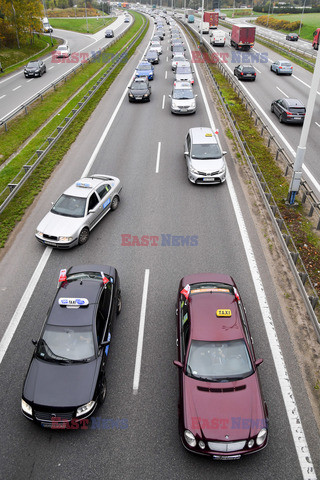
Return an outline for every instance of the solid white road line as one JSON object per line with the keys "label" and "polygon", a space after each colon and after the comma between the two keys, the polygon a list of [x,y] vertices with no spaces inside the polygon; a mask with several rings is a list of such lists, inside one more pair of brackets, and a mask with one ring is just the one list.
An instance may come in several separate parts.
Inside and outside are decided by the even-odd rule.
{"label": "solid white road line", "polygon": [[21,299],[7,328],[1,340],[0,345],[0,365],[7,350],[17,328],[32,295],[40,277],[45,266],[49,258],[52,251],[52,247],[46,247],[38,264]]}
{"label": "solid white road line", "polygon": [[165,71],[165,79],[167,79],[167,71]]}
{"label": "solid white road line", "polygon": [[162,108],[163,109],[164,109],[165,103],[165,95],[163,95]]}
{"label": "solid white road line", "polygon": [[156,173],[159,173],[160,155],[161,149],[161,142],[158,142],[157,156],[156,165]]}
{"label": "solid white road line", "polygon": [[150,273],[149,269],[146,269],[145,272],[143,289],[142,298],[139,329],[137,346],[135,366],[133,382],[133,393],[137,395],[138,391],[140,378],[141,364],[142,356],[143,342],[145,322],[146,309],[148,289],[149,277],[149,273]]}
{"label": "solid white road line", "polygon": [[275,87],[287,98],[289,98],[289,96],[282,91],[278,86]]}
{"label": "solid white road line", "polygon": [[[226,182],[229,192],[238,224],[243,244],[247,258],[255,289],[272,354],[276,371],[286,410],[288,419],[302,474],[304,480],[316,480],[316,476],[301,420],[293,393],[289,376],[287,370],[267,300],[263,285],[245,224],[240,206],[228,169]],[[199,83],[200,89],[204,97],[206,109],[209,117],[211,128],[215,129],[211,113],[209,109],[197,70],[196,65],[193,66]]]}

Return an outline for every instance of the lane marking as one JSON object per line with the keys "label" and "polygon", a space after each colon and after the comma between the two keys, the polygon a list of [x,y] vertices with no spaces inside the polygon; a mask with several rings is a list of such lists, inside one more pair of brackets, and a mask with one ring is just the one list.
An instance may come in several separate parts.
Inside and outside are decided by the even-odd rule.
{"label": "lane marking", "polygon": [[320,127],[320,124],[317,122],[314,123],[319,127]]}
{"label": "lane marking", "polygon": [[19,87],[20,89],[22,85],[20,85],[16,87],[12,90],[13,92],[19,89]]}
{"label": "lane marking", "polygon": [[167,71],[165,71],[165,79],[167,79]]}
{"label": "lane marking", "polygon": [[159,173],[160,155],[161,149],[161,142],[158,142],[157,156],[156,165],[156,173]]}
{"label": "lane marking", "polygon": [[50,70],[56,67],[52,66],[47,69]]}
{"label": "lane marking", "polygon": [[254,68],[260,75],[261,73],[261,72],[255,65]]}
{"label": "lane marking", "polygon": [[287,98],[289,98],[289,96],[282,91],[278,86],[275,87]]}
{"label": "lane marking", "polygon": [[31,297],[50,256],[52,251],[52,247],[46,247],[38,264],[30,280],[28,285],[25,290],[17,307],[5,332],[1,340],[0,345],[0,365],[8,348],[22,317]]}
{"label": "lane marking", "polygon": [[1,96],[0,95],[0,99],[4,98],[6,95],[5,94]]}
{"label": "lane marking", "polygon": [[139,329],[137,346],[135,366],[134,372],[133,385],[133,394],[137,394],[138,392],[140,378],[141,364],[142,356],[143,342],[145,322],[146,309],[148,288],[149,278],[149,273],[150,273],[149,269],[146,269],[145,272],[143,289],[142,298]]}
{"label": "lane marking", "polygon": [[[285,407],[302,474],[304,480],[317,480],[308,446],[305,436],[300,417],[282,352],[271,314],[264,288],[244,220],[238,199],[228,169],[226,182],[235,214],[240,232],[242,241],[248,262],[261,312],[269,343]],[[211,113],[208,107],[208,102],[205,101],[206,108],[210,123],[211,128],[215,129]],[[204,99],[206,98],[196,66],[194,66],[201,92],[203,91]]]}
{"label": "lane marking", "polygon": [[165,95],[163,95],[162,108],[163,109],[164,109],[165,103]]}

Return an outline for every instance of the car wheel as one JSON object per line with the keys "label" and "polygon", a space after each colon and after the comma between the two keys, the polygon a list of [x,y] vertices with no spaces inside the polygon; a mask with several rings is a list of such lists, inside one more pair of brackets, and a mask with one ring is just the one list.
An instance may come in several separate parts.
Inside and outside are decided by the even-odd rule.
{"label": "car wheel", "polygon": [[271,112],[274,113],[274,107],[275,106],[271,105]]}
{"label": "car wheel", "polygon": [[79,245],[82,245],[86,243],[89,237],[90,233],[88,228],[83,228],[80,233],[78,241]]}
{"label": "car wheel", "polygon": [[276,74],[279,75],[279,71],[277,70],[276,69]]}
{"label": "car wheel", "polygon": [[270,67],[270,71],[273,71],[273,69],[271,65]]}
{"label": "car wheel", "polygon": [[122,300],[121,293],[120,291],[118,296],[117,303],[117,307],[116,314],[119,315],[121,311],[122,307]]}
{"label": "car wheel", "polygon": [[105,376],[104,375],[101,385],[101,387],[98,400],[99,405],[102,405],[104,403],[107,393],[107,384]]}
{"label": "car wheel", "polygon": [[39,77],[43,76],[42,75],[41,69],[39,72]]}
{"label": "car wheel", "polygon": [[116,197],[115,195],[111,203],[111,209],[112,211],[116,210],[119,204],[119,198],[116,194]]}
{"label": "car wheel", "polygon": [[279,122],[281,123],[285,122],[284,121],[282,113],[279,117]]}

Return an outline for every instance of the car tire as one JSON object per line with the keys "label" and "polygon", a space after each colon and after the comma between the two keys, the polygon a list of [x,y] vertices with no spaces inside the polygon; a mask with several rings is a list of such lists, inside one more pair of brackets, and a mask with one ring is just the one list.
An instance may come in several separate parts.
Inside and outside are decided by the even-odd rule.
{"label": "car tire", "polygon": [[271,105],[271,113],[274,113],[274,107],[275,106]]}
{"label": "car tire", "polygon": [[116,210],[119,204],[119,200],[120,201],[118,196],[116,194],[113,198],[113,199],[111,203],[111,209],[112,211]]}
{"label": "car tire", "polygon": [[89,237],[90,233],[89,229],[87,228],[83,228],[80,233],[79,235],[78,242],[79,245],[82,245],[86,243]]}
{"label": "car tire", "polygon": [[279,116],[279,121],[280,123],[284,123],[284,120],[282,114]]}
{"label": "car tire", "polygon": [[102,380],[101,387],[98,399],[98,404],[101,405],[103,404],[106,398],[107,392],[107,384],[105,376],[104,376]]}
{"label": "car tire", "polygon": [[279,71],[277,69],[276,71],[276,75],[279,75]]}
{"label": "car tire", "polygon": [[42,72],[40,70],[39,72],[39,77],[41,77],[42,76]]}
{"label": "car tire", "polygon": [[272,66],[270,66],[270,71],[273,71]]}
{"label": "car tire", "polygon": [[118,297],[117,301],[117,305],[116,314],[119,315],[122,309],[122,300],[121,293],[120,291]]}

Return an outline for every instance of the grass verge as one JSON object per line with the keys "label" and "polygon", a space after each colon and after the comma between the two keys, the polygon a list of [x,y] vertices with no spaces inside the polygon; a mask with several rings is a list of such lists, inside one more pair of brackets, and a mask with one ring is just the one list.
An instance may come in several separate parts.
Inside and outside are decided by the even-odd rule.
{"label": "grass verge", "polygon": [[[24,185],[5,210],[0,216],[0,248],[4,247],[10,234],[16,225],[21,219],[27,207],[31,205],[35,197],[41,190],[44,183],[50,176],[55,167],[63,158],[72,144],[76,139],[88,119],[114,80],[120,72],[124,64],[120,64],[112,74],[97,91],[95,95],[82,111],[72,123],[72,127],[66,131],[57,143],[50,151],[44,160],[37,168],[32,176]],[[72,107],[78,103],[80,98],[74,97],[71,102],[62,111],[58,118],[53,118],[51,122],[44,128],[12,162],[4,168],[0,174],[1,183],[8,174],[11,180],[13,171],[14,170],[21,167],[36,149],[54,129],[61,122],[61,118],[72,109]],[[133,12],[136,21],[126,34],[112,47],[117,51],[138,31],[143,22],[143,18],[140,14]],[[127,58],[130,58],[144,37],[142,36],[136,45],[127,51]],[[86,91],[90,89],[91,84],[95,83],[95,79],[86,86]],[[83,98],[84,92],[80,92],[79,97]]]}
{"label": "grass verge", "polygon": [[[50,25],[54,28],[62,29],[76,32],[81,33],[86,33],[93,34],[97,32],[108,25],[117,19],[114,17],[98,17],[96,18],[88,18],[86,22],[86,18],[62,18],[50,19]],[[86,28],[88,23],[88,29]]]}

